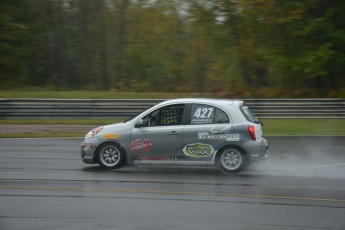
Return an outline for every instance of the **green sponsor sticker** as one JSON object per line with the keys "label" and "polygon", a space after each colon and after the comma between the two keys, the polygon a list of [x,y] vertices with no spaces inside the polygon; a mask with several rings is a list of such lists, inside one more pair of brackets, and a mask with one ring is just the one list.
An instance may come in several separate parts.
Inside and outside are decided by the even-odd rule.
{"label": "green sponsor sticker", "polygon": [[186,156],[193,157],[207,157],[212,155],[214,151],[213,147],[210,145],[203,144],[201,143],[197,143],[193,144],[190,144],[185,146],[183,150],[183,151]]}

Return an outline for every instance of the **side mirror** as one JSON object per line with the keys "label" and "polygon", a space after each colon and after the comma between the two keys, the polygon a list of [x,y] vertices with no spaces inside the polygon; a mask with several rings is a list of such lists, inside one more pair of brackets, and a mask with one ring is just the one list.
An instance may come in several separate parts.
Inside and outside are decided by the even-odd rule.
{"label": "side mirror", "polygon": [[259,121],[261,125],[262,128],[263,124],[261,121]]}
{"label": "side mirror", "polygon": [[143,123],[143,119],[141,119],[137,121],[135,125],[136,128],[138,128],[142,127],[144,122]]}

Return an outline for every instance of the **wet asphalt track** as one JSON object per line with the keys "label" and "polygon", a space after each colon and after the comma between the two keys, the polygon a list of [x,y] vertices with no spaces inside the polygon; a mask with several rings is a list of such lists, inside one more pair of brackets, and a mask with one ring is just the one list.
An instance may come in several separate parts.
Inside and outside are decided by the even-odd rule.
{"label": "wet asphalt track", "polygon": [[212,168],[195,168],[183,167],[179,168],[150,166],[127,166],[119,170],[105,171],[96,166],[83,164],[80,160],[79,151],[80,139],[0,139],[0,229],[138,229],[142,230],[169,229],[251,229],[255,230],[262,229],[345,229],[345,137],[289,138],[269,137],[270,148],[270,159],[264,164],[254,165],[245,172],[235,175],[224,175]]}

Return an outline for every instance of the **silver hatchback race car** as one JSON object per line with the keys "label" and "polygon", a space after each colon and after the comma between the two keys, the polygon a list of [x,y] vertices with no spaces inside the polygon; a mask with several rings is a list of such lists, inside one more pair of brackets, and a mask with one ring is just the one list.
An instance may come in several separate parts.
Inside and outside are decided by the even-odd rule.
{"label": "silver hatchback race car", "polygon": [[116,169],[127,163],[156,163],[160,164],[215,165],[224,173],[236,173],[244,169],[251,160],[267,159],[268,143],[262,136],[261,124],[243,101],[214,99],[175,99],[162,102],[150,108],[138,115],[123,122],[96,128],[87,133],[81,147],[81,157],[83,162],[90,164],[97,163],[103,168]]}

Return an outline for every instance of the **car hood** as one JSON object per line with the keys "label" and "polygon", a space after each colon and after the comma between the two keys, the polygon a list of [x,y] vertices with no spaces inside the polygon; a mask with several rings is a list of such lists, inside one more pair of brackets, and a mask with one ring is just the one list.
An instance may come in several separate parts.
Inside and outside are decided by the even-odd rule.
{"label": "car hood", "polygon": [[103,126],[103,128],[100,133],[97,134],[100,135],[110,133],[118,132],[131,129],[132,127],[132,123],[128,122],[126,123],[119,123]]}

